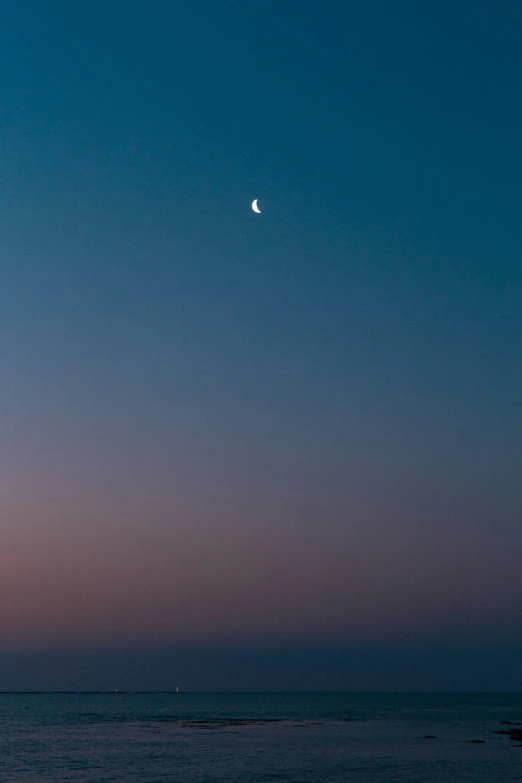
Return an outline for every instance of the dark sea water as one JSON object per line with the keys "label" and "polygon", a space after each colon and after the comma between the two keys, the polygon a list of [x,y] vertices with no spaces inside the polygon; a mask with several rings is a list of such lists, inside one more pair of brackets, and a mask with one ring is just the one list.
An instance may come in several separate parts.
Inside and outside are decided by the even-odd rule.
{"label": "dark sea water", "polygon": [[517,721],[522,721],[522,695],[360,694],[245,694],[215,693],[144,694],[127,692],[108,694],[0,694],[0,780],[12,783],[37,783],[137,781],[141,783],[162,783],[167,781],[249,783],[260,781],[383,783],[398,781],[429,783],[468,781],[475,783],[522,783],[522,745],[495,731],[512,729]]}

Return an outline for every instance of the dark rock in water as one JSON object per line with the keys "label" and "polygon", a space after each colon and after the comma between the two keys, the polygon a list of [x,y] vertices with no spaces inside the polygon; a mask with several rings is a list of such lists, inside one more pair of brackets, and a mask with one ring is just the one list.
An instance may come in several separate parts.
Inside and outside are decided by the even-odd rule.
{"label": "dark rock in water", "polygon": [[522,742],[522,729],[512,729],[508,730],[508,734],[509,734],[511,739],[513,740]]}
{"label": "dark rock in water", "polygon": [[471,740],[470,743],[479,744],[485,744],[485,741],[480,739],[474,739],[476,740]]}
{"label": "dark rock in water", "polygon": [[271,723],[281,722],[281,719],[263,718],[241,719],[212,719],[189,720],[183,721],[179,724],[184,728],[194,728],[210,730],[215,729],[238,727],[257,725],[263,725]]}
{"label": "dark rock in water", "polygon": [[437,739],[437,736],[433,735],[425,735],[425,737],[423,738],[430,739]]}

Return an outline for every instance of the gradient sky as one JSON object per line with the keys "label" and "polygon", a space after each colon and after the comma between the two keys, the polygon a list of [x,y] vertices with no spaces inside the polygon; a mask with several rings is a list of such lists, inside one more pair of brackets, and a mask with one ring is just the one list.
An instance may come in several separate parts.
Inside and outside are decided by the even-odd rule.
{"label": "gradient sky", "polygon": [[[28,0],[22,4],[3,3],[0,31],[0,341],[0,687],[111,687],[115,656],[125,656],[125,687],[356,687],[522,688],[520,671],[522,576],[522,107],[522,4],[456,0],[419,4],[418,0],[231,2]],[[426,675],[424,650],[438,650],[442,658]],[[249,208],[257,196],[263,215]]]}

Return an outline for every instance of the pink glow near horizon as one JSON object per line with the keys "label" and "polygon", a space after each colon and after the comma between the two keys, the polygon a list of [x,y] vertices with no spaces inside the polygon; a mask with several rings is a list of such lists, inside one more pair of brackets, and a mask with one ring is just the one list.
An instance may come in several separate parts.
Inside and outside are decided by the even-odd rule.
{"label": "pink glow near horizon", "polygon": [[280,497],[264,504],[256,492],[226,490],[202,493],[178,489],[157,498],[136,486],[125,497],[107,497],[56,482],[22,499],[15,491],[4,496],[0,582],[0,645],[4,648],[85,644],[170,643],[347,635],[363,639],[439,626],[466,618],[471,624],[487,614],[494,601],[508,603],[509,589],[498,585],[494,552],[490,548],[488,565],[479,547],[466,540],[466,530],[456,529],[451,536],[435,535],[430,527],[403,517],[398,508],[377,506],[369,499],[355,503],[336,516],[326,504],[320,521],[288,498]]}

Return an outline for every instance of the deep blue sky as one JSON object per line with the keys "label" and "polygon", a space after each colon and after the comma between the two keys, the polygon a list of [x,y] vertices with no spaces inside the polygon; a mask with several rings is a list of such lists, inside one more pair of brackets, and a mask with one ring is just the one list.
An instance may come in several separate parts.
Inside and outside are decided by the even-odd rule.
{"label": "deep blue sky", "polygon": [[[11,598],[0,607],[0,649],[24,652],[28,682],[45,683],[37,652],[114,649],[132,657],[132,650],[216,649],[216,687],[229,680],[220,650],[261,650],[250,679],[260,682],[264,651],[309,644],[290,686],[306,685],[314,656],[346,656],[350,645],[373,644],[380,678],[400,648],[405,660],[431,638],[448,651],[450,681],[466,668],[460,651],[497,637],[500,659],[522,649],[520,625],[522,530],[522,220],[522,6],[517,2],[209,2],[28,2],[2,5],[0,147],[1,516],[0,591]],[[284,666],[270,675],[274,687],[285,687]],[[240,682],[250,688],[247,663]],[[250,211],[256,197],[264,214]]]}

